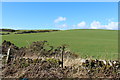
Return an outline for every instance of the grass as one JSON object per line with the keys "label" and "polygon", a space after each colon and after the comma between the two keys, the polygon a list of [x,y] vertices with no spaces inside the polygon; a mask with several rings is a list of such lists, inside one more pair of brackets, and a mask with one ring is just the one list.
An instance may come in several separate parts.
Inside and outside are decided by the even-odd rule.
{"label": "grass", "polygon": [[0,33],[12,33],[10,32],[0,31]]}
{"label": "grass", "polygon": [[[67,30],[63,31],[52,32],[42,33],[38,33],[22,34],[14,34],[6,35],[2,35],[2,41],[5,40],[11,41],[12,42],[16,45],[20,47],[27,46],[29,41],[29,43],[32,43],[34,41],[46,40],[48,41],[50,45],[57,46],[64,44],[68,44],[69,45],[68,48],[69,49],[78,54],[80,54],[81,57],[85,57],[84,58],[88,56],[89,57],[91,56],[95,58],[102,59],[117,59],[118,53],[118,33],[117,35],[118,31],[116,30]],[[2,43],[1,41],[0,43]]]}

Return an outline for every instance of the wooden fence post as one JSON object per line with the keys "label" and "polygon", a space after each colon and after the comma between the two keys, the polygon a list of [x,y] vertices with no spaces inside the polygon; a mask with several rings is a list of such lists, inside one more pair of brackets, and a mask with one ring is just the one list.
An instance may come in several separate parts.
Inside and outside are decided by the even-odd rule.
{"label": "wooden fence post", "polygon": [[7,54],[6,63],[8,63],[10,52],[10,48],[8,48]]}
{"label": "wooden fence post", "polygon": [[63,67],[63,62],[64,64],[63,59],[63,58],[65,47],[64,45],[63,47],[62,50],[63,48],[62,53],[62,69]]}

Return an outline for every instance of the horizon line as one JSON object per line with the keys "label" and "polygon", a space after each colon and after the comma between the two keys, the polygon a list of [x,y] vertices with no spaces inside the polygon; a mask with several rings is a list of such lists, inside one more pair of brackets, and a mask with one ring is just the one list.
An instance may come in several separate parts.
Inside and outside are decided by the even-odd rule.
{"label": "horizon line", "polygon": [[[0,30],[4,29],[17,30],[63,30],[61,29],[17,29],[5,28],[0,28]],[[65,29],[68,30],[114,30],[116,29]],[[116,31],[120,30],[120,29],[117,29]]]}

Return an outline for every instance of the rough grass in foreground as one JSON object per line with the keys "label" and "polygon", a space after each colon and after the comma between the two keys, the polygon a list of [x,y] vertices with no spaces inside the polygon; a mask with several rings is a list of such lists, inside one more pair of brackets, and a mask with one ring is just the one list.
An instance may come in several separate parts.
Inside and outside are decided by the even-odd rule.
{"label": "rough grass in foreground", "polygon": [[[120,67],[120,62],[118,61],[108,60],[104,60],[92,59],[81,59],[78,55],[73,53],[69,50],[67,50],[65,45],[60,46],[56,48],[55,48],[52,46],[47,44],[47,41],[40,41],[34,42],[27,47],[24,47],[20,48],[16,46],[12,43],[8,41],[4,41],[2,44],[2,53],[4,56],[2,58],[3,63],[5,61],[6,63],[4,63],[2,69],[3,74],[3,78],[102,78],[120,78],[120,73],[119,75]],[[6,55],[8,48],[11,48],[10,53],[10,55]],[[38,55],[34,59],[32,58],[34,55]],[[8,56],[9,56],[7,62],[5,56]],[[31,55],[31,57],[27,57],[27,54]],[[46,47],[46,46],[50,48],[49,49],[47,48]],[[63,53],[63,57],[61,56]],[[63,62],[62,60],[63,58]],[[63,67],[62,65],[63,63]]]}

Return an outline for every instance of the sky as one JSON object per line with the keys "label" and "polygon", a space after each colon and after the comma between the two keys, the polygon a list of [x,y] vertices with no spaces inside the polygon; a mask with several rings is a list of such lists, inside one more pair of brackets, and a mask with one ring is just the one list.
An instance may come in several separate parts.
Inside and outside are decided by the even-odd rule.
{"label": "sky", "polygon": [[120,1],[120,0],[2,0],[0,1],[7,2],[116,2]]}
{"label": "sky", "polygon": [[21,29],[58,29],[62,30],[73,29],[108,29],[117,30],[118,28],[118,3],[116,2],[2,2],[2,28]]}

